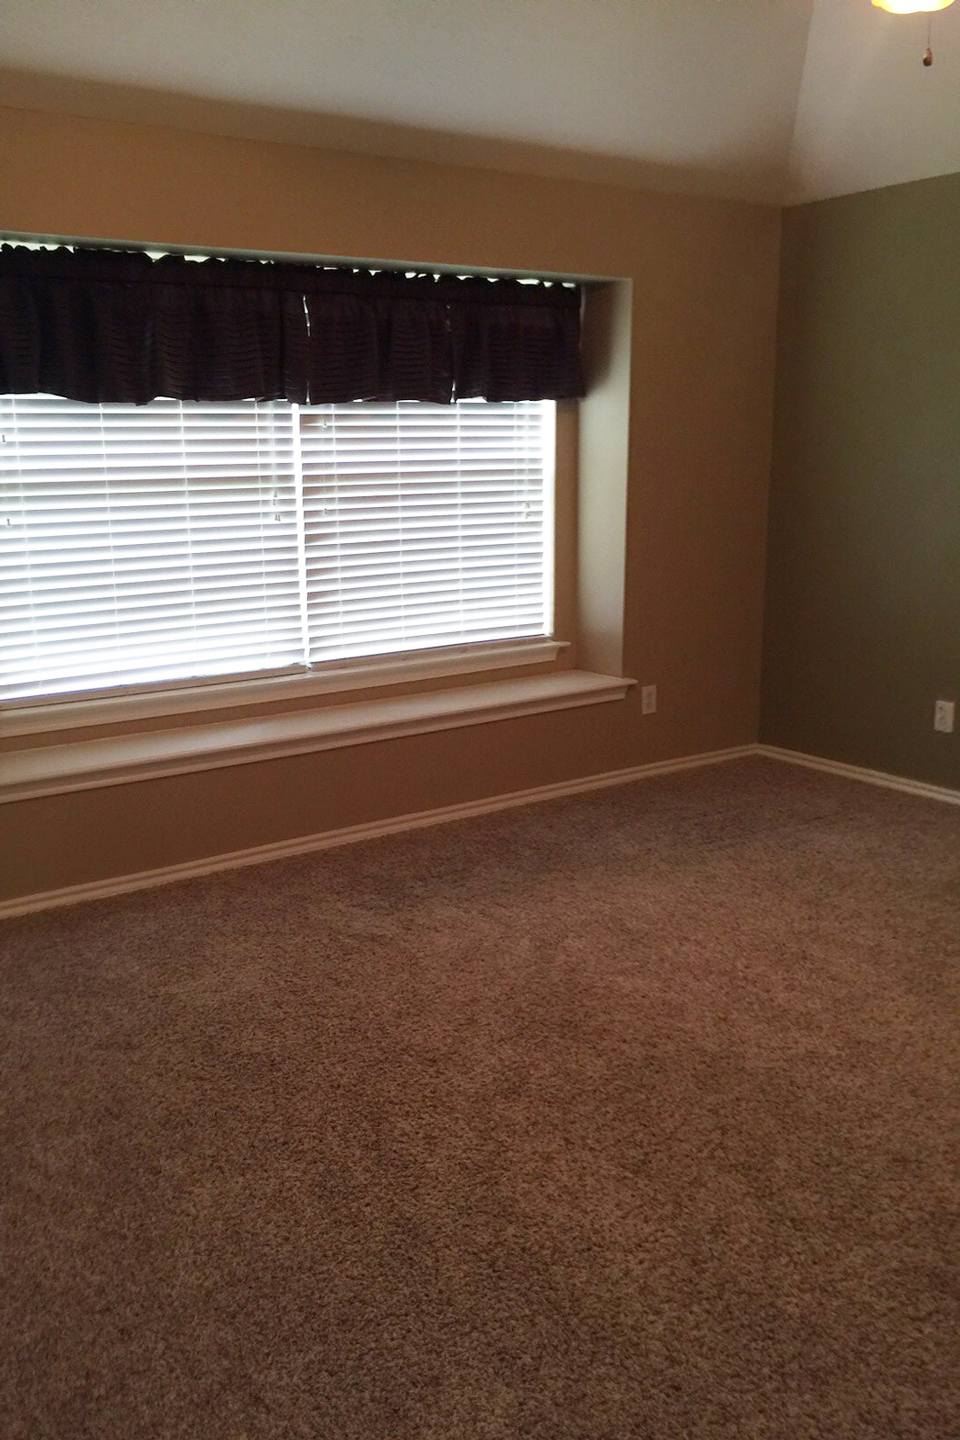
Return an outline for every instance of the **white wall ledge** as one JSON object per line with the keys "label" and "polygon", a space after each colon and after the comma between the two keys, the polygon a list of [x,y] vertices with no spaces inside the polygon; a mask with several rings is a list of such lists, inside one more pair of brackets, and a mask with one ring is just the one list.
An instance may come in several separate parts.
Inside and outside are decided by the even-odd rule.
{"label": "white wall ledge", "polygon": [[131,734],[14,751],[0,757],[0,804],[296,755],[623,699],[634,680],[574,670],[419,694],[366,701],[271,716]]}
{"label": "white wall ledge", "polygon": [[476,643],[340,662],[325,662],[311,672],[296,671],[264,677],[260,675],[172,683],[159,688],[144,686],[78,699],[71,694],[5,703],[0,708],[0,736],[16,736],[153,719],[267,703],[326,696],[328,703],[337,704],[336,693],[548,663],[553,661],[570,644],[543,636],[530,639]]}

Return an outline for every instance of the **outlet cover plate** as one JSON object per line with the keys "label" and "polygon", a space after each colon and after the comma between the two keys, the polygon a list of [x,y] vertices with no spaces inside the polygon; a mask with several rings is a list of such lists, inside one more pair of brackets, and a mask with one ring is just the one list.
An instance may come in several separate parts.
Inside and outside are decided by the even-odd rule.
{"label": "outlet cover plate", "polygon": [[946,700],[937,700],[935,704],[934,717],[934,730],[943,733],[952,733],[954,729],[955,715],[955,702]]}

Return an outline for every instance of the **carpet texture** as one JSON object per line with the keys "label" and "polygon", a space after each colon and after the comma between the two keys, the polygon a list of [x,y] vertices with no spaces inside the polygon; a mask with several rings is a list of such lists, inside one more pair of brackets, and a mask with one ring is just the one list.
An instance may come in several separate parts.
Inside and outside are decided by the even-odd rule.
{"label": "carpet texture", "polygon": [[275,1440],[616,1440],[946,1438],[960,1434],[957,1256],[957,986],[960,955],[960,810],[757,758],[7,923],[1,932],[3,1258],[0,1298],[0,1432],[6,1440]]}

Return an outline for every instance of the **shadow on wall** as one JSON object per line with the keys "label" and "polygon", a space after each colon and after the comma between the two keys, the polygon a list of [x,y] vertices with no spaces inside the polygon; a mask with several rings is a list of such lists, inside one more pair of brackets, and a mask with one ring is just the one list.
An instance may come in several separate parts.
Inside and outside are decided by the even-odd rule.
{"label": "shadow on wall", "polygon": [[151,124],[202,133],[315,147],[351,153],[569,179],[663,192],[757,201],[758,193],[768,196],[771,205],[782,191],[783,174],[777,165],[758,177],[755,155],[746,156],[741,166],[728,154],[702,166],[682,166],[572,148],[547,146],[494,136],[461,134],[350,115],[290,109],[8,67],[0,67],[0,103],[7,108],[46,111],[140,124]]}

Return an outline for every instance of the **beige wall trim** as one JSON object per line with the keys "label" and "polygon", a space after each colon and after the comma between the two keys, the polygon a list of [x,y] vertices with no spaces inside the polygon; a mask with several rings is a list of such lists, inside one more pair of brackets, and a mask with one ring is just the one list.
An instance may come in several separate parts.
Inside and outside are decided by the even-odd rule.
{"label": "beige wall trim", "polygon": [[99,880],[0,901],[0,919],[127,893],[236,868],[240,868],[376,838],[399,832],[450,822],[584,792],[617,786],[664,774],[740,758],[755,753],[756,746],[746,745],[659,762],[655,762],[468,802],[268,844],[105,880]]}
{"label": "beige wall trim", "polygon": [[343,703],[337,697],[365,689],[496,671],[553,662],[570,643],[548,637],[525,640],[471,644],[340,663],[328,661],[312,672],[295,671],[281,675],[219,678],[206,681],[178,682],[158,688],[142,687],[84,700],[70,695],[6,702],[0,707],[0,737],[30,735],[262,704],[323,697],[327,703]]}
{"label": "beige wall trim", "polygon": [[252,719],[130,734],[15,751],[4,757],[1,804],[296,755],[554,711],[622,700],[635,681],[581,671],[563,672],[335,706],[323,710],[297,711]]}
{"label": "beige wall trim", "polygon": [[0,919],[137,891],[231,869],[260,864],[326,849],[576,794],[627,784],[661,775],[756,755],[950,804],[960,805],[960,791],[764,744],[747,744],[665,761],[655,762],[468,802],[342,828],[131,874],[17,897],[0,902]]}
{"label": "beige wall trim", "polygon": [[752,748],[756,754],[905,793],[954,805],[960,805],[960,790],[911,779],[766,744],[759,744]]}

